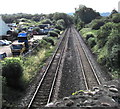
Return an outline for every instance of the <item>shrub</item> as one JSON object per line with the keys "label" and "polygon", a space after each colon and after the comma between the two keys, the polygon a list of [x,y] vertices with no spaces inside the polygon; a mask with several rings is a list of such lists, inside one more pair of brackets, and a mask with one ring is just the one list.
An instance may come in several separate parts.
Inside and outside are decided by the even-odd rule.
{"label": "shrub", "polygon": [[56,25],[55,28],[61,30],[61,31],[65,28],[61,25]]}
{"label": "shrub", "polygon": [[58,37],[58,33],[57,33],[54,31],[49,31],[48,35],[49,33],[49,36],[55,37]]}
{"label": "shrub", "polygon": [[76,26],[78,31],[79,31],[85,26],[84,22],[80,21],[79,21]]}
{"label": "shrub", "polygon": [[39,33],[40,32],[40,28],[38,27],[34,28],[33,31],[35,31]]}
{"label": "shrub", "polygon": [[49,49],[50,48],[50,44],[48,43],[44,40],[40,40],[40,47],[43,48]]}
{"label": "shrub", "polygon": [[86,40],[87,40],[92,37],[94,37],[94,35],[92,34],[87,34],[86,36]]}
{"label": "shrub", "polygon": [[92,37],[88,39],[88,43],[91,48],[92,48],[96,45],[95,38]]}
{"label": "shrub", "polygon": [[118,14],[114,14],[112,17],[112,21],[115,23],[120,23],[120,13],[116,13]]}
{"label": "shrub", "polygon": [[52,38],[48,37],[45,37],[42,39],[54,46],[54,40]]}
{"label": "shrub", "polygon": [[115,69],[119,69],[120,67],[120,63],[119,65],[120,61],[120,58],[119,60],[120,56],[120,46],[118,45],[114,45],[112,48],[111,53],[109,55],[109,61],[111,62],[108,62],[112,65],[110,67],[114,68]]}
{"label": "shrub", "polygon": [[3,64],[2,72],[2,76],[5,77],[8,85],[14,87],[19,87],[20,83],[20,80],[23,74],[22,60],[21,62],[20,58],[7,58],[3,61],[2,66]]}
{"label": "shrub", "polygon": [[100,19],[96,19],[94,20],[90,23],[85,26],[86,27],[91,28],[95,30],[101,29],[99,28],[105,24],[106,21],[107,23],[106,19],[102,18]]}
{"label": "shrub", "polygon": [[95,21],[97,22],[93,24],[95,25],[92,26],[92,29],[99,30],[97,29],[101,29],[99,28],[105,24],[103,21]]}
{"label": "shrub", "polygon": [[60,30],[58,29],[54,29],[54,31],[59,34],[60,34]]}

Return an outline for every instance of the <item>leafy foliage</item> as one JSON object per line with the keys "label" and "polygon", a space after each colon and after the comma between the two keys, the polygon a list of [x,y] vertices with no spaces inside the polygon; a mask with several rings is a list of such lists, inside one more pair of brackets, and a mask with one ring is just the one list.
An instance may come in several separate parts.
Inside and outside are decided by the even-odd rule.
{"label": "leafy foliage", "polygon": [[57,21],[63,19],[64,21],[64,23],[65,27],[66,27],[72,24],[73,22],[73,18],[65,13],[60,13],[56,12],[55,14],[54,12],[53,19]]}
{"label": "leafy foliage", "polygon": [[93,48],[96,44],[95,38],[92,37],[88,39],[88,43],[91,48]]}
{"label": "leafy foliage", "polygon": [[81,21],[85,23],[85,24],[89,23],[94,19],[101,16],[100,15],[100,14],[96,12],[91,8],[87,8],[86,6],[81,6],[83,7],[80,6],[77,10],[76,8],[75,15],[75,19],[77,20],[79,20],[74,22],[78,23],[78,21]]}
{"label": "leafy foliage", "polygon": [[55,45],[54,42],[54,40],[50,37],[45,37],[42,39],[49,43],[53,46]]}
{"label": "leafy foliage", "polygon": [[52,24],[51,20],[49,19],[44,19],[39,22],[42,24]]}
{"label": "leafy foliage", "polygon": [[14,87],[19,87],[20,83],[20,80],[23,74],[22,60],[19,58],[7,58],[3,61],[2,66],[3,64],[2,72],[2,76],[5,77],[8,85]]}
{"label": "leafy foliage", "polygon": [[119,13],[112,15],[112,21],[115,23],[120,23],[120,13]]}
{"label": "leafy foliage", "polygon": [[49,31],[48,35],[49,33],[49,36],[54,37],[58,37],[58,33],[54,31]]}
{"label": "leafy foliage", "polygon": [[87,43],[92,49],[93,53],[95,53],[97,56],[97,60],[101,65],[105,66],[112,75],[114,75],[114,77],[118,77],[120,74],[120,64],[119,66],[120,61],[119,57],[120,57],[120,25],[120,14],[115,11],[108,17],[104,17],[97,19],[93,20],[88,24],[87,24],[83,27],[88,27],[80,30],[81,34],[82,32],[83,37]]}
{"label": "leafy foliage", "polygon": [[59,34],[60,34],[60,30],[58,29],[54,29],[54,31]]}
{"label": "leafy foliage", "polygon": [[14,78],[12,79],[16,78],[20,78],[22,76],[22,72],[23,70],[21,65],[21,61],[20,58],[6,58],[3,63],[3,67],[2,71],[3,69],[3,74],[2,75],[7,78]]}

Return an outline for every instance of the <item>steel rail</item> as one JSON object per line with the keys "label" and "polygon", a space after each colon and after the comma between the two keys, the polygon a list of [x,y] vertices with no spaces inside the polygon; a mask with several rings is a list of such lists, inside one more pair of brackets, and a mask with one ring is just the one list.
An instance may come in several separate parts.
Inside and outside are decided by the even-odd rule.
{"label": "steel rail", "polygon": [[[81,69],[83,76],[84,81],[86,89],[87,91],[89,88],[85,74],[85,72],[81,58],[79,56],[79,61],[81,68]],[[80,56],[79,48],[77,45],[77,50]]]}
{"label": "steel rail", "polygon": [[54,59],[57,53],[57,51],[58,51],[61,44],[64,38],[66,33],[67,33],[68,29],[67,31],[67,28],[63,34],[63,36],[61,40],[58,45],[58,46],[55,51],[46,69],[43,75],[41,80],[40,81],[38,85],[32,98],[30,101],[30,102],[27,107],[27,109],[29,109],[31,106],[36,96],[41,85],[42,84],[45,77]]}
{"label": "steel rail", "polygon": [[[92,62],[91,62],[85,49],[82,45],[78,36],[78,34],[76,30],[74,29],[75,32],[77,37],[76,36],[77,40],[81,46],[82,49],[89,64],[91,68],[93,73],[98,85],[102,84],[101,83],[101,81],[100,81],[98,76],[97,75],[94,67],[93,66]],[[89,83],[87,81],[84,68],[83,65],[81,58],[80,61],[82,69],[83,75],[85,81],[85,85],[87,90],[89,89],[89,84],[88,86]],[[77,45],[77,49],[80,51],[78,46]],[[80,53],[79,52],[79,54],[80,54]]]}
{"label": "steel rail", "polygon": [[47,104],[50,103],[50,102],[52,95],[54,87],[57,77],[60,66],[63,55],[65,51],[66,45],[67,47],[68,41],[68,37],[66,35],[67,39],[66,40],[67,42],[66,42],[64,47],[61,52],[61,56],[59,60],[58,65],[56,69],[55,75],[52,86],[50,92],[48,99]]}

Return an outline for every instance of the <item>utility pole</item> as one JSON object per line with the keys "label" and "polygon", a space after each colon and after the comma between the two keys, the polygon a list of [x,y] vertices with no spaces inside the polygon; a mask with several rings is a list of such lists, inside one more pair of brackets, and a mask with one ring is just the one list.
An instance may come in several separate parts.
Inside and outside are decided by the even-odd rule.
{"label": "utility pole", "polygon": [[118,3],[118,11],[120,14],[120,0]]}

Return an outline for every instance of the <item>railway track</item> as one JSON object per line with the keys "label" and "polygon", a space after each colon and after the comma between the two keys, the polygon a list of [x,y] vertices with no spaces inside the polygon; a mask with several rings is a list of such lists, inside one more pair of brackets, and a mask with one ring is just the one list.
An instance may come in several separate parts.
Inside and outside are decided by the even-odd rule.
{"label": "railway track", "polygon": [[42,107],[49,103],[51,101],[52,97],[52,92],[53,94],[54,87],[58,73],[62,57],[65,50],[65,46],[68,44],[66,44],[68,39],[67,36],[67,32],[69,32],[69,30],[68,28],[65,32],[63,37],[58,45],[58,47],[57,47],[55,52],[52,58],[51,59],[51,60],[44,73],[41,80],[40,81],[32,98],[27,108],[29,108],[27,109],[31,108],[38,107],[36,108]]}
{"label": "railway track", "polygon": [[71,27],[64,32],[64,36],[61,40],[57,47],[55,52],[50,62],[43,75],[41,80],[38,85],[34,94],[27,108],[30,109],[28,108],[40,107],[44,107],[44,106],[52,101],[52,99],[55,87],[56,81],[56,77],[57,79],[59,69],[63,55],[66,50],[68,43],[69,36],[72,36],[75,44],[75,48],[77,52],[78,56],[79,65],[81,69],[82,73],[83,76],[80,78],[84,78],[84,84],[86,89],[88,90],[92,88],[101,84],[101,81],[100,81],[98,76],[96,72],[96,70],[90,60],[88,54],[87,54],[85,49],[83,45],[81,44],[84,43],[80,40],[82,40],[77,32],[74,27]]}
{"label": "railway track", "polygon": [[84,83],[87,90],[92,89],[92,88],[101,84],[101,82],[93,65],[91,62],[91,61],[88,56],[88,54],[87,54],[85,49],[83,45],[81,44],[83,43],[82,40],[76,30],[72,27],[71,29],[72,33],[73,36],[76,43],[76,48],[79,55],[79,62],[83,76],[84,79]]}

